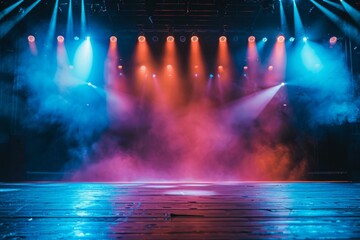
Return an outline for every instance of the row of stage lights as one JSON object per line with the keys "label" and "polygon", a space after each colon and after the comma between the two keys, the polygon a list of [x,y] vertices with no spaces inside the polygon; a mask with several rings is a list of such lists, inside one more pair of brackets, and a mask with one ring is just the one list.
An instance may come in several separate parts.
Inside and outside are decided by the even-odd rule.
{"label": "row of stage lights", "polygon": [[[332,45],[336,44],[338,38],[334,36],[329,39],[329,43]],[[277,42],[285,42],[285,38],[282,34],[277,37]],[[140,42],[144,42],[146,41],[146,37],[144,35],[140,35],[138,38],[139,43]],[[256,37],[255,36],[251,36],[249,37],[248,38],[248,43],[252,43],[256,41]],[[60,35],[57,37],[57,41],[61,43],[65,41],[64,36]],[[175,40],[174,36],[167,36],[166,41],[169,42],[174,42]],[[197,42],[199,41],[199,37],[197,36],[192,36],[191,38],[191,42]],[[225,36],[220,36],[219,38],[219,42],[225,42],[227,41],[227,37]],[[31,42],[35,42],[35,38],[32,34],[28,36],[28,41]],[[117,41],[117,37],[115,36],[111,36],[110,38],[110,42],[116,43]],[[261,42],[267,42],[269,38],[263,37]],[[290,36],[289,41],[294,43],[295,39],[295,38]],[[306,42],[308,39],[307,37],[303,37],[302,41]],[[79,40],[78,36],[75,40]],[[91,37],[87,37],[88,40]]]}

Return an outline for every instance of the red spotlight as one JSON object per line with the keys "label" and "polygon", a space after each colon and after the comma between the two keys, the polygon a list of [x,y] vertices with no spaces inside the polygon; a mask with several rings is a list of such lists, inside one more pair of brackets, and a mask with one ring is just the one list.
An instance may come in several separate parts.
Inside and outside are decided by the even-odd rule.
{"label": "red spotlight", "polygon": [[219,42],[226,42],[227,40],[228,39],[224,36],[222,36],[219,38]]}
{"label": "red spotlight", "polygon": [[168,36],[167,39],[168,42],[174,42],[174,37],[172,36]]}
{"label": "red spotlight", "polygon": [[329,43],[332,45],[335,45],[337,41],[337,37],[334,36],[329,39]]}
{"label": "red spotlight", "polygon": [[285,41],[285,37],[282,35],[281,35],[277,37],[277,41],[280,42],[284,42]]}
{"label": "red spotlight", "polygon": [[196,36],[192,36],[191,39],[192,42],[198,42],[198,37]]}
{"label": "red spotlight", "polygon": [[218,72],[221,73],[224,71],[224,67],[221,65],[219,65],[218,68]]}
{"label": "red spotlight", "polygon": [[255,40],[256,40],[254,36],[250,36],[248,39],[248,42],[253,43],[251,42],[255,42]]}
{"label": "red spotlight", "polygon": [[117,37],[113,36],[111,36],[110,39],[110,41],[114,43],[117,42]]}
{"label": "red spotlight", "polygon": [[146,67],[147,66],[143,65],[140,67],[140,71],[143,73],[145,73],[146,69]]}
{"label": "red spotlight", "polygon": [[141,42],[145,42],[146,40],[145,36],[141,35],[138,37],[138,41]]}
{"label": "red spotlight", "polygon": [[32,43],[35,42],[35,37],[33,35],[29,35],[28,37],[28,41]]}
{"label": "red spotlight", "polygon": [[60,34],[57,38],[57,40],[59,43],[63,43],[64,41],[64,37],[61,35]]}

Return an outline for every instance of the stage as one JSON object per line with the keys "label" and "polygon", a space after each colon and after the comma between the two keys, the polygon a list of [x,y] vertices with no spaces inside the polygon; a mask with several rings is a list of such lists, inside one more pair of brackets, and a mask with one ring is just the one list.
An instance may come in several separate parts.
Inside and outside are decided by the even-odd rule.
{"label": "stage", "polygon": [[73,238],[112,239],[255,239],[304,238],[308,239],[341,238],[360,238],[360,184],[344,182],[234,182],[212,183],[76,183],[54,182],[28,182],[24,183],[0,183],[0,236],[4,239],[68,239]]}

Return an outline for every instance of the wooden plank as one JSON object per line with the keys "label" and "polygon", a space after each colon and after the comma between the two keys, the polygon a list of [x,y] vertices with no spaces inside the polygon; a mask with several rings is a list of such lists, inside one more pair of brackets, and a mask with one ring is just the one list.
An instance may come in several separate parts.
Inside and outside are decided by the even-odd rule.
{"label": "wooden plank", "polygon": [[79,238],[158,239],[223,239],[294,238],[360,238],[360,184],[352,183],[256,183],[249,183],[104,183],[0,183],[0,235],[4,238]]}

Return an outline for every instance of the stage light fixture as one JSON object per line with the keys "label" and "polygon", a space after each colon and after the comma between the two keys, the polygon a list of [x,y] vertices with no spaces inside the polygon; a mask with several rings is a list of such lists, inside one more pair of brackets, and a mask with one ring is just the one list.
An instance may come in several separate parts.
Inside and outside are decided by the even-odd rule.
{"label": "stage light fixture", "polygon": [[268,38],[264,37],[263,37],[262,41],[265,42],[269,41],[268,40]]}
{"label": "stage light fixture", "polygon": [[33,35],[29,35],[28,37],[28,41],[32,43],[35,42],[35,37]]}
{"label": "stage light fixture", "polygon": [[140,66],[140,71],[143,73],[145,73],[146,69],[146,67],[147,66],[144,65]]}
{"label": "stage light fixture", "polygon": [[243,68],[245,72],[246,71],[248,70],[248,66],[244,66]]}
{"label": "stage light fixture", "polygon": [[196,36],[192,36],[191,39],[192,42],[198,42],[199,38]]}
{"label": "stage light fixture", "polygon": [[303,37],[303,42],[307,42],[308,38],[309,37]]}
{"label": "stage light fixture", "polygon": [[117,42],[117,37],[113,36],[111,36],[110,39],[111,42],[113,43]]}
{"label": "stage light fixture", "polygon": [[152,75],[153,78],[156,78],[156,74],[154,72]]}
{"label": "stage light fixture", "polygon": [[78,36],[74,36],[74,40],[77,41],[80,39]]}
{"label": "stage light fixture", "polygon": [[180,36],[180,42],[184,43],[186,41],[186,37],[184,36]]}
{"label": "stage light fixture", "polygon": [[255,42],[255,40],[256,40],[254,36],[250,36],[248,39],[248,42],[253,43],[251,42]]}
{"label": "stage light fixture", "polygon": [[332,45],[335,45],[337,41],[337,37],[334,36],[329,39],[329,43]]}
{"label": "stage light fixture", "polygon": [[117,67],[120,71],[123,67],[122,65],[118,65]]}
{"label": "stage light fixture", "polygon": [[152,41],[154,42],[158,42],[159,41],[159,37],[155,35],[155,36],[152,37]]}
{"label": "stage light fixture", "polygon": [[223,36],[219,37],[219,42],[226,42],[227,40],[226,36]]}
{"label": "stage light fixture", "polygon": [[269,66],[268,67],[268,71],[272,71],[273,70],[273,66],[271,65]]}
{"label": "stage light fixture", "polygon": [[210,73],[209,78],[213,78],[214,76],[215,75],[211,74]]}
{"label": "stage light fixture", "polygon": [[64,37],[61,35],[60,34],[57,38],[57,40],[59,43],[63,43],[64,41]]}
{"label": "stage light fixture", "polygon": [[285,86],[285,83],[283,82],[282,81],[281,86]]}
{"label": "stage light fixture", "polygon": [[174,37],[172,36],[168,36],[167,38],[167,42],[174,42]]}
{"label": "stage light fixture", "polygon": [[290,42],[294,42],[295,40],[295,38],[294,37],[290,37],[289,40]]}
{"label": "stage light fixture", "polygon": [[281,35],[277,37],[277,41],[280,42],[284,42],[285,41],[285,37],[282,35]]}
{"label": "stage light fixture", "polygon": [[87,35],[86,40],[90,41],[90,36],[88,36]]}
{"label": "stage light fixture", "polygon": [[146,37],[142,35],[141,34],[138,38],[138,41],[141,42],[145,42],[146,41]]}

